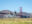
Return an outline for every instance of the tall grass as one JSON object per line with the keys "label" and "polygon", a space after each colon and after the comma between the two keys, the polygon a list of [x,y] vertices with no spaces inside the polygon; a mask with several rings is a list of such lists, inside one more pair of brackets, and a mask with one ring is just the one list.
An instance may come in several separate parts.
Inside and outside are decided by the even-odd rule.
{"label": "tall grass", "polygon": [[0,19],[0,24],[32,24],[32,18],[2,18],[4,19]]}

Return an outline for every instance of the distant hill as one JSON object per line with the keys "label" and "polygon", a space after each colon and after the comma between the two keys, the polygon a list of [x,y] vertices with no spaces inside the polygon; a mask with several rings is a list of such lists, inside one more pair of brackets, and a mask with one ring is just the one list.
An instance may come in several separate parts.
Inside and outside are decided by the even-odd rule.
{"label": "distant hill", "polygon": [[[0,16],[3,16],[9,13],[9,11],[12,16],[14,12],[7,10],[3,10],[1,11],[0,12]],[[30,16],[30,13],[22,12],[22,15],[25,16]],[[20,12],[15,14],[18,16],[20,15]],[[3,14],[2,15],[2,13],[3,13]]]}
{"label": "distant hill", "polygon": [[4,15],[9,13],[10,11],[10,14],[13,14],[13,12],[8,10],[3,10],[1,11],[0,12],[0,16],[4,16]]}

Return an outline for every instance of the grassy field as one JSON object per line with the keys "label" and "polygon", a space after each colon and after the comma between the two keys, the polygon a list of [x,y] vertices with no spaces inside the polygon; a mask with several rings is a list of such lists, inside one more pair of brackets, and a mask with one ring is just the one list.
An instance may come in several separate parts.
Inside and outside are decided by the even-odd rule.
{"label": "grassy field", "polygon": [[5,19],[0,19],[0,24],[32,24],[32,18],[3,18]]}

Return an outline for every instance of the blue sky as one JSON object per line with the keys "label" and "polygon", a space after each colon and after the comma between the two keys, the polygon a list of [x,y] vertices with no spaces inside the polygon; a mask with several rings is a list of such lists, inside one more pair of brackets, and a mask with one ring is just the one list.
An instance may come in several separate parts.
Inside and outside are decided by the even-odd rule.
{"label": "blue sky", "polygon": [[32,0],[0,0],[0,10],[8,10],[20,12],[20,7],[22,7],[22,11],[25,12],[32,13]]}

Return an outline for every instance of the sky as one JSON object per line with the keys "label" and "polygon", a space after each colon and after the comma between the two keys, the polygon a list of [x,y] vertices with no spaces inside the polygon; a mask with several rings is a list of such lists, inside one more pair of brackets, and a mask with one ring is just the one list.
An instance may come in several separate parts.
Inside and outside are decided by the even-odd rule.
{"label": "sky", "polygon": [[32,0],[0,0],[0,12],[2,10],[6,10],[15,11],[20,12],[20,7],[22,7],[22,12],[25,12],[32,13]]}

